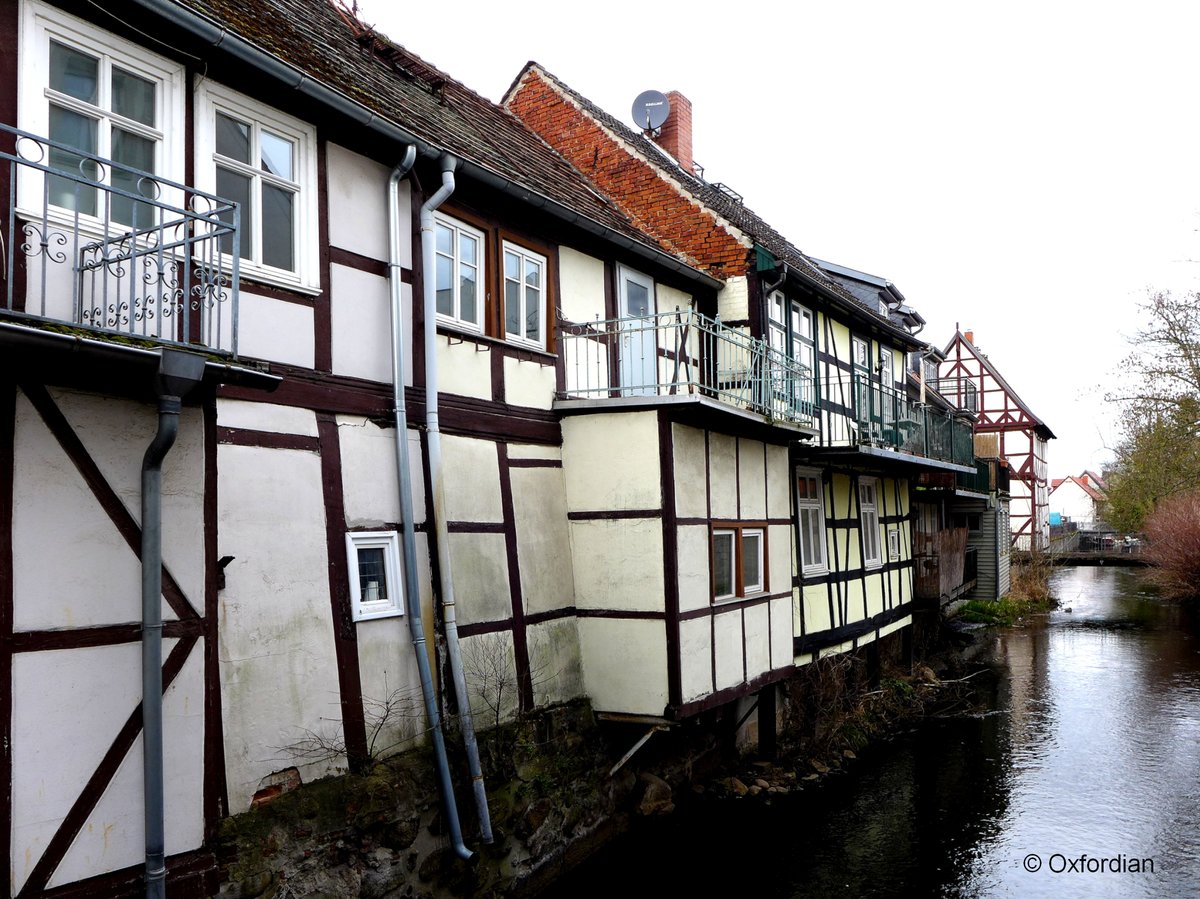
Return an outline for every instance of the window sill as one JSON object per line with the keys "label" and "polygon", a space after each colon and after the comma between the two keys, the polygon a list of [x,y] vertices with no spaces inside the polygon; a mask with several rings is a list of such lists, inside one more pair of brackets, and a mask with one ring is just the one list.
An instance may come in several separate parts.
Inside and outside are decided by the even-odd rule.
{"label": "window sill", "polygon": [[557,355],[544,349],[486,335],[479,332],[457,327],[452,323],[439,319],[437,323],[437,333],[450,339],[473,343],[482,347],[499,349],[510,355],[526,357],[543,365],[554,365],[557,359]]}
{"label": "window sill", "polygon": [[390,607],[386,610],[370,611],[362,610],[357,613],[354,618],[355,623],[374,620],[404,617],[404,610]]}

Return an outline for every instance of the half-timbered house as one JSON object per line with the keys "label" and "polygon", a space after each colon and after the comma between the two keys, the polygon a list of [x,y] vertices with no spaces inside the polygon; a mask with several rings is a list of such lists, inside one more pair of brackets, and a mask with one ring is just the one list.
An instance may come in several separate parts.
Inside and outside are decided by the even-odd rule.
{"label": "half-timbered house", "polygon": [[[720,281],[720,291],[689,304],[672,294],[631,290],[623,280],[597,320],[570,315],[563,337],[564,454],[588,448],[588,504],[569,510],[583,546],[585,528],[614,540],[648,541],[664,557],[665,583],[615,564],[620,552],[605,553],[604,566],[611,583],[587,627],[599,644],[637,646],[618,660],[627,680],[597,702],[599,708],[635,693],[646,711],[664,704],[676,715],[756,693],[762,709],[773,708],[769,683],[793,665],[866,645],[910,625],[912,605],[911,483],[922,471],[973,472],[970,426],[953,413],[910,401],[905,392],[905,355],[925,346],[912,332],[922,324],[900,295],[866,283],[855,289],[838,279],[854,270],[812,261],[749,209],[731,188],[703,180],[692,159],[690,102],[678,93],[668,94],[671,114],[653,137],[620,122],[534,62],[512,84],[503,102],[654,238]],[[617,352],[599,337],[620,334]],[[639,523],[621,529],[608,522],[620,519]],[[634,471],[640,489],[623,489]],[[772,724],[760,710],[759,725]]]}
{"label": "half-timbered house", "polygon": [[[566,442],[554,398],[566,385],[558,318],[592,321],[610,302],[638,303],[636,292],[710,307],[719,282],[647,238],[517,120],[324,0],[137,0],[113,10],[83,1],[0,0],[0,678],[0,781],[8,789],[0,821],[12,896],[124,896],[145,879],[151,894],[208,896],[216,892],[211,842],[221,819],[290,784],[365,764],[371,757],[431,740],[444,759],[437,719],[444,702],[498,716],[575,697],[604,680],[623,644],[588,628],[600,619],[668,629],[638,588],[621,596],[632,615],[603,619],[612,582],[643,565],[641,543],[615,561],[600,531],[674,526],[674,516],[596,516],[634,500],[641,511],[669,507],[636,490],[671,487],[657,476],[620,478],[608,497],[567,461],[593,452],[576,434]],[[627,448],[669,471],[671,426],[653,410]],[[778,615],[774,656],[737,664],[747,678],[790,664],[791,618]],[[666,704],[620,693],[608,708],[662,713]],[[448,837],[465,851],[443,761]],[[436,683],[433,645],[445,645],[452,684]],[[765,484],[768,449],[743,463]],[[772,582],[789,583],[788,553],[779,553]],[[474,778],[481,831],[487,824],[482,778]],[[385,705],[390,724],[377,734],[373,715]],[[786,502],[770,514],[786,528]]]}
{"label": "half-timbered house", "polygon": [[1010,532],[1013,547],[1027,550],[1044,550],[1049,544],[1048,471],[1047,464],[1048,442],[1054,435],[1050,428],[1034,413],[998,371],[994,363],[975,345],[973,332],[957,331],[945,348],[939,372],[939,387],[942,394],[961,407],[973,404],[978,412],[974,430],[978,439],[987,436],[989,445],[994,444],[993,454],[1008,461],[1011,480]]}

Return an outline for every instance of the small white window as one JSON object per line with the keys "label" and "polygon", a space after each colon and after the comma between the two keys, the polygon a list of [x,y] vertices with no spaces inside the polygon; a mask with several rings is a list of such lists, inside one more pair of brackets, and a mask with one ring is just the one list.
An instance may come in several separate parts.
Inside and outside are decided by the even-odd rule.
{"label": "small white window", "polygon": [[403,593],[399,573],[398,535],[393,531],[347,533],[346,539],[353,617],[355,621],[404,615]]}
{"label": "small white window", "polygon": [[827,572],[826,547],[826,526],[823,501],[823,487],[820,471],[799,468],[796,473],[796,499],[798,524],[800,535],[800,559],[801,569],[804,574],[822,574]]}
{"label": "small white window", "polygon": [[506,336],[510,341],[527,344],[539,348],[545,348],[546,296],[546,258],[516,245],[505,242],[503,251],[504,259],[504,315]]}
{"label": "small white window", "polygon": [[864,478],[860,483],[859,489],[860,507],[860,523],[862,534],[863,560],[864,567],[879,567],[882,563],[880,551],[879,518],[877,500],[877,481],[873,478]]}
{"label": "small white window", "polygon": [[900,557],[900,534],[898,529],[893,528],[888,530],[887,536],[888,538],[888,552],[890,561],[898,561]]}
{"label": "small white window", "polygon": [[[240,269],[243,275],[270,283],[315,290],[319,288],[317,214],[316,134],[311,126],[221,86],[205,81],[198,93],[197,132],[197,175],[200,187],[225,199],[239,202],[241,211],[239,243]],[[222,242],[222,253],[231,254],[234,249],[231,235]]]}
{"label": "small white window", "polygon": [[485,283],[485,268],[484,263],[485,239],[481,232],[461,222],[442,215],[435,215],[435,263],[436,307],[438,319],[472,331],[482,332],[484,327]]}

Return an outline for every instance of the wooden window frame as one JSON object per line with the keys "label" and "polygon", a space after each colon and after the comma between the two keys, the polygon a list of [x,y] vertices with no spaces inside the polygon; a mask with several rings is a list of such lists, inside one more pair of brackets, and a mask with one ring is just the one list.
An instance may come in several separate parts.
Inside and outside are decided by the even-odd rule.
{"label": "wooden window frame", "polygon": [[[716,605],[769,594],[769,557],[768,524],[764,521],[715,521],[710,524],[710,590],[711,602]],[[733,535],[732,575],[734,593],[717,595],[716,548],[717,535]],[[745,565],[743,539],[746,534],[757,534],[759,539],[760,584],[751,586],[755,588],[748,590],[745,581]]]}
{"label": "wooden window frame", "polygon": [[[557,246],[523,232],[509,228],[477,211],[447,204],[435,212],[435,219],[440,219],[451,225],[462,225],[482,238],[483,248],[480,257],[481,324],[477,327],[438,314],[436,325],[442,331],[502,342],[512,347],[536,353],[555,354],[557,345],[558,273]],[[544,262],[542,303],[543,341],[538,343],[507,334],[504,299],[504,253],[506,248]]]}

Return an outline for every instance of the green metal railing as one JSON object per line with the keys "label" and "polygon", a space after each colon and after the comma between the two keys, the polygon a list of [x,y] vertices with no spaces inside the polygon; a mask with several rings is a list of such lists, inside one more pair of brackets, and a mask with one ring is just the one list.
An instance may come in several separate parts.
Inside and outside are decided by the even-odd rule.
{"label": "green metal railing", "polygon": [[854,372],[850,379],[853,407],[846,433],[839,435],[836,428],[830,428],[830,446],[841,442],[878,447],[963,465],[974,465],[973,433],[970,423],[955,415],[910,400],[905,393],[890,385],[882,384],[859,372]]}

